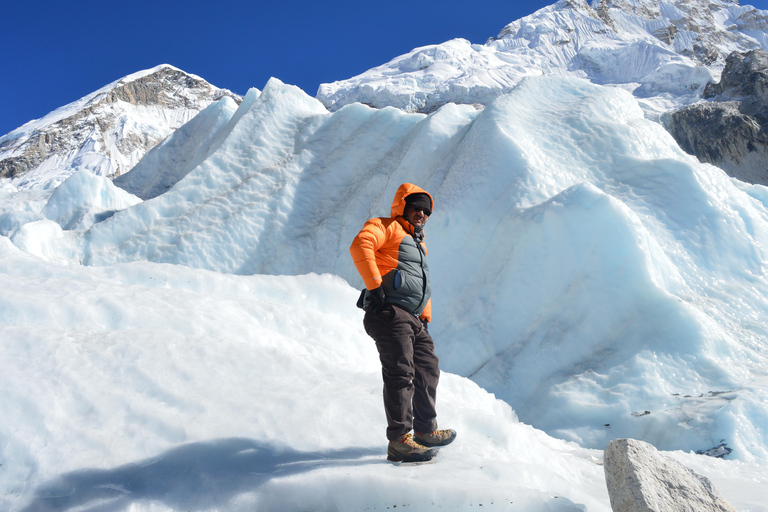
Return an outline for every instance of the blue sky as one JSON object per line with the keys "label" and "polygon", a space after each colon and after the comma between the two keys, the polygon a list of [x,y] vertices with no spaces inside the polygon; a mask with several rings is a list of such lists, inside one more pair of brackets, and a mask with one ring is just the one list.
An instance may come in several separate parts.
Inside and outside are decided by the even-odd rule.
{"label": "blue sky", "polygon": [[[478,2],[446,0],[395,0],[376,2],[333,0],[324,2],[300,0],[185,2],[176,0],[96,1],[10,0],[0,13],[0,41],[3,52],[0,68],[0,136],[59,107],[76,100],[125,75],[166,63],[200,76],[215,85],[243,95],[250,87],[262,88],[271,75],[299,87],[314,97],[319,84],[349,78],[417,47],[461,37],[480,44],[498,33],[506,24],[550,4],[556,0],[482,0]],[[768,10],[768,0],[742,2]]]}
{"label": "blue sky", "polygon": [[4,49],[0,67],[0,136],[24,124],[128,74],[167,63],[241,95],[252,87],[262,88],[271,76],[300,87],[314,97],[319,84],[349,78],[418,47],[462,37],[479,44],[496,35],[507,24],[555,1],[545,0],[522,2],[511,0],[482,0],[478,2],[443,0],[394,0],[378,2],[347,0],[314,1],[296,0],[194,2],[173,0],[103,1],[82,0],[69,2],[29,0],[10,0],[0,13],[0,40]]}

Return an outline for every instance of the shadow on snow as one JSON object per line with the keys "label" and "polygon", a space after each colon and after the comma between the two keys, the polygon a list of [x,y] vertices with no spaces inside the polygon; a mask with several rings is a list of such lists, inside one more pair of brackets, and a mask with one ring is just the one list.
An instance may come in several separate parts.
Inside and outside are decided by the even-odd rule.
{"label": "shadow on snow", "polygon": [[307,472],[323,467],[354,466],[383,463],[383,456],[376,460],[364,459],[376,455],[382,456],[382,449],[356,448],[318,452],[301,452],[245,438],[226,438],[217,440],[182,445],[153,458],[110,469],[85,469],[64,474],[40,486],[36,491],[32,501],[22,512],[53,511],[64,511],[74,508],[90,512],[113,511],[122,510],[139,501],[158,501],[173,509],[200,510],[226,505],[231,499],[243,493],[254,491],[269,480]]}

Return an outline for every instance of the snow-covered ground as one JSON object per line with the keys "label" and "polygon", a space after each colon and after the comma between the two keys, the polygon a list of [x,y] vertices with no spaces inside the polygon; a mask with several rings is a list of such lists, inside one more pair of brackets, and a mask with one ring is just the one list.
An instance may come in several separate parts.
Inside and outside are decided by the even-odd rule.
{"label": "snow-covered ground", "polygon": [[[225,125],[200,123],[217,133],[185,134],[211,144],[202,161],[190,171],[180,144],[158,149],[158,183],[176,183],[166,192],[143,202],[101,177],[76,173],[53,193],[0,186],[0,415],[0,506],[16,510],[368,510],[407,507],[413,509],[610,510],[600,464],[602,447],[613,437],[645,439],[709,478],[739,510],[768,510],[768,395],[766,253],[768,242],[768,188],[741,184],[682,152],[662,127],[648,120],[630,93],[569,77],[528,78],[483,110],[449,104],[429,116],[352,104],[330,115],[316,99],[276,80],[250,93]],[[348,255],[349,242],[370,215],[386,215],[396,187],[407,180],[434,194],[437,207],[426,228],[436,316],[431,327],[444,372],[439,391],[439,424],[460,431],[456,444],[443,449],[435,465],[406,468],[387,465],[377,356],[354,306],[360,284]],[[734,450],[723,460],[692,453],[722,444]]]}
{"label": "snow-covered ground", "polygon": [[[406,468],[386,463],[380,374],[375,347],[361,327],[361,312],[354,307],[357,291],[333,275],[277,276],[236,276],[176,265],[136,262],[99,268],[55,265],[20,251],[5,238],[0,238],[0,335],[2,339],[0,383],[0,447],[0,509],[16,511],[75,510],[230,510],[457,510],[580,511],[610,511],[599,451],[556,440],[518,421],[513,409],[465,378],[444,372],[440,386],[439,422],[460,432],[457,442],[441,451],[437,464]],[[669,454],[708,477],[739,510],[766,510],[768,479],[760,465],[680,453]]]}

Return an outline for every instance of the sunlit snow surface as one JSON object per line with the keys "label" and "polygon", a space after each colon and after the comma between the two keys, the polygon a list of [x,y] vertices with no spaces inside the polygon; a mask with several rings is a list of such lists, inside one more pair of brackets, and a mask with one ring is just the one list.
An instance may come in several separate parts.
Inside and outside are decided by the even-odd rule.
{"label": "sunlit snow surface", "polygon": [[[481,111],[449,104],[430,116],[352,104],[332,114],[299,90],[272,79],[260,94],[251,94],[212,139],[210,154],[164,193],[141,203],[110,183],[84,181],[82,196],[66,181],[69,196],[17,191],[6,183],[0,189],[0,337],[0,390],[0,506],[14,510],[124,509],[139,510],[364,510],[396,505],[415,509],[488,507],[509,510],[609,510],[599,452],[612,437],[645,439],[711,479],[739,510],[766,510],[768,449],[766,245],[768,241],[768,189],[742,184],[684,154],[661,127],[647,120],[630,93],[571,78],[531,78]],[[436,208],[426,228],[436,316],[431,327],[443,369],[438,410],[440,425],[457,429],[461,437],[430,466],[399,468],[385,464],[378,358],[354,305],[360,283],[348,255],[349,242],[370,215],[387,215],[396,187],[405,181],[420,184],[435,196]],[[734,451],[723,460],[691,454],[723,443]],[[183,162],[171,143],[158,161]]]}

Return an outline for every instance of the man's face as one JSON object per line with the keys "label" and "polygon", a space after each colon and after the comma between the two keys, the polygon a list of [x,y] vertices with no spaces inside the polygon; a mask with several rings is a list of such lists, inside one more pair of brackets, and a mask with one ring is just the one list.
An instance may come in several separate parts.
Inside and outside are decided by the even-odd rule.
{"label": "man's face", "polygon": [[431,212],[420,207],[415,207],[409,204],[405,207],[404,216],[412,225],[416,227],[423,228]]}

